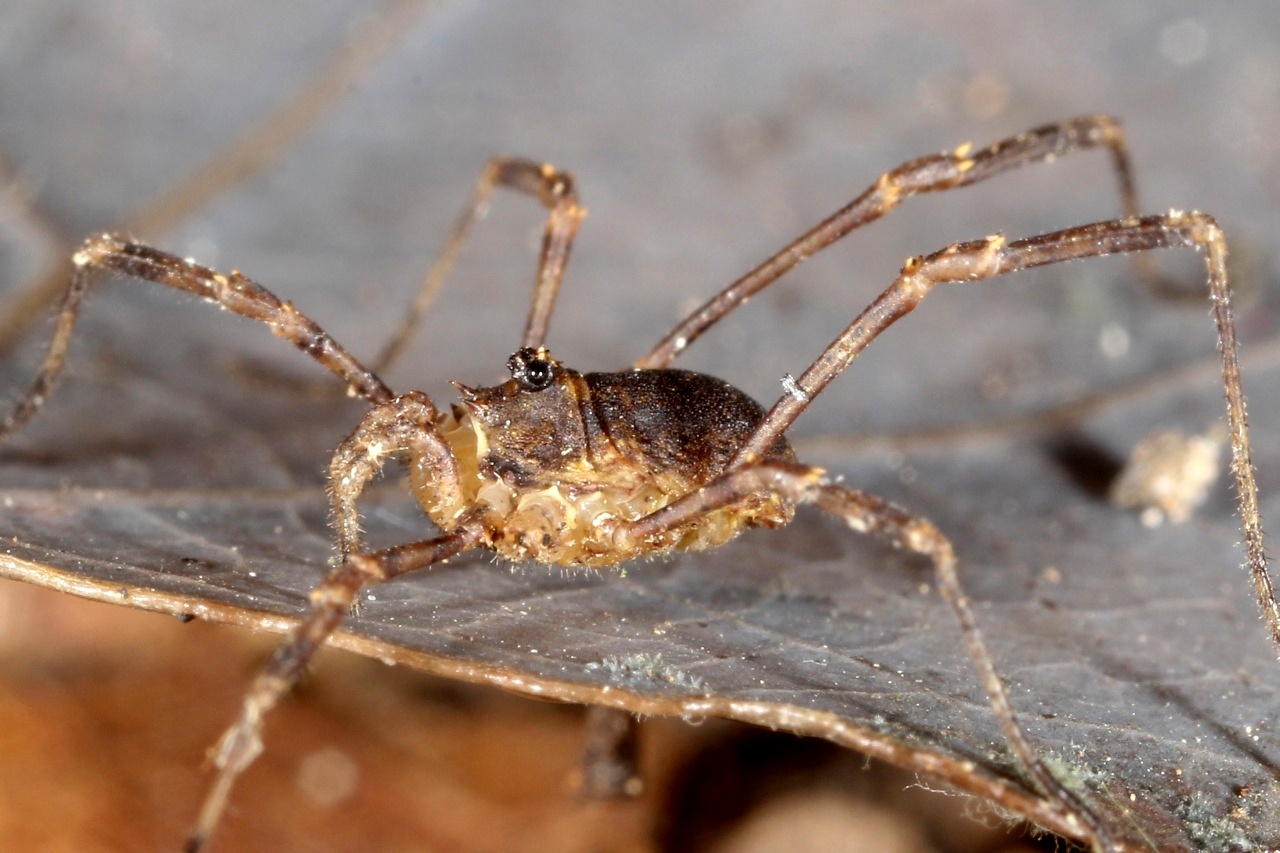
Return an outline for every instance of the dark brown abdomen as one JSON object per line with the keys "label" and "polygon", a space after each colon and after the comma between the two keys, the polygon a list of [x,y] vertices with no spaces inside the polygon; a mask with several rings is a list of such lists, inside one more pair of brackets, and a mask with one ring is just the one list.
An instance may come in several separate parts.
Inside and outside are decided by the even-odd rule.
{"label": "dark brown abdomen", "polygon": [[[589,444],[606,438],[627,456],[642,455],[655,470],[679,471],[699,482],[706,482],[721,472],[765,415],[765,410],[745,393],[719,378],[685,370],[661,369],[584,375],[590,395],[584,413]],[[779,438],[770,451],[768,458],[793,461],[795,456],[785,438]]]}

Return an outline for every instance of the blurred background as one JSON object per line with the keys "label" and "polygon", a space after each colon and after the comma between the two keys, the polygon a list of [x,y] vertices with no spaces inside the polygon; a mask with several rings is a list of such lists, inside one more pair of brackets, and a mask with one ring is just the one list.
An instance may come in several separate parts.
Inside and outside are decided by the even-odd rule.
{"label": "blurred background", "polygon": [[[1215,213],[1230,237],[1244,344],[1262,349],[1276,331],[1280,165],[1280,8],[1268,2],[1127,4],[740,2],[605,5],[571,0],[273,4],[10,0],[0,18],[0,291],[13,313],[54,298],[27,298],[85,234],[113,229],[223,269],[239,268],[300,305],[357,353],[372,353],[394,323],[490,155],[521,154],[574,171],[589,214],[577,243],[550,337],[558,357],[582,366],[617,369],[644,353],[682,314],[904,160],[1084,113],[1107,112],[1125,120],[1145,210],[1200,209]],[[946,851],[1019,849],[1035,842],[968,819],[965,800],[927,796],[912,780],[831,747],[725,724],[646,723],[646,796],[632,803],[586,803],[572,796],[582,712],[441,681],[334,652],[272,725],[267,754],[238,791],[220,850],[774,850],[839,849]],[[272,638],[98,604],[6,582],[0,602],[0,845],[10,849],[173,849],[195,810],[203,751]],[[1212,353],[1214,340],[1199,306],[1150,321],[1124,360],[1099,357],[1100,342],[1146,312],[1122,263],[1073,264],[1067,286],[1061,270],[1028,273],[1026,291],[961,289],[878,344],[796,428],[824,463],[824,438],[965,425],[1025,412],[1094,386],[1133,378],[1186,352]],[[799,372],[911,256],[1000,230],[1014,237],[1114,216],[1119,207],[1104,156],[1089,153],[918,202],[809,263],[691,348],[684,366],[720,374],[759,398],[775,396],[780,375]],[[141,287],[116,287],[85,328],[115,359],[72,366],[78,396],[22,434],[19,448],[82,449],[73,468],[27,472],[4,488],[213,485],[179,464],[154,465],[144,446],[157,422],[201,439],[174,454],[203,452],[232,406],[284,411],[291,403],[231,385],[183,411],[164,353],[215,353],[196,385],[222,384],[237,353],[309,377],[309,365],[249,324],[228,322]],[[390,384],[447,398],[448,379],[484,384],[499,379],[524,315],[542,214],[524,200],[499,197],[408,356],[389,373]],[[260,471],[251,453],[232,452],[213,474],[231,484],[317,485],[326,453],[359,411],[352,406],[319,425],[303,416],[280,423],[282,473]],[[1263,484],[1280,482],[1275,404],[1254,398]],[[40,331],[23,340],[6,333],[3,387],[18,388],[38,361]],[[118,394],[138,395],[101,420],[93,408]],[[1164,263],[1172,275],[1196,280],[1194,258]]]}

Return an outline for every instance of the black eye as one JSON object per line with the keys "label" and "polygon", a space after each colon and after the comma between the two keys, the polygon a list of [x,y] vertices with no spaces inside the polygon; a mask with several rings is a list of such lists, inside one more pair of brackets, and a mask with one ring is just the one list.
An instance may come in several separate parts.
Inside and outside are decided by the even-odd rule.
{"label": "black eye", "polygon": [[544,356],[544,351],[528,348],[521,350],[511,357],[508,364],[512,377],[526,390],[535,391],[542,390],[550,386],[553,380],[553,363]]}
{"label": "black eye", "polygon": [[550,364],[542,360],[533,360],[526,365],[521,378],[522,384],[534,390],[540,390],[547,387],[552,381],[552,370]]}

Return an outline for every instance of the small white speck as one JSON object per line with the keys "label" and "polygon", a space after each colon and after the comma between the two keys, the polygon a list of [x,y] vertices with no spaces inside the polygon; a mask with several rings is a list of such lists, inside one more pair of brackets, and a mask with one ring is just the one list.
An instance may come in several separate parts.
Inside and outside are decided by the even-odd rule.
{"label": "small white speck", "polygon": [[804,389],[799,386],[794,377],[790,373],[783,376],[781,381],[784,391],[794,399],[803,403],[808,403],[810,400],[810,396]]}

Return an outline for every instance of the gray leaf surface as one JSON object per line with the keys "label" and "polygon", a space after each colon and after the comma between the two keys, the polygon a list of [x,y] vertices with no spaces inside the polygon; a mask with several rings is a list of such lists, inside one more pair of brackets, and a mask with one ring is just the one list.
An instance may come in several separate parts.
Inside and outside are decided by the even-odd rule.
{"label": "gray leaf surface", "polygon": [[[1199,208],[1216,214],[1232,242],[1245,373],[1265,513],[1280,477],[1280,296],[1277,292],[1276,9],[1245,2],[1209,19],[1138,7],[1089,14],[1008,4],[851,7],[815,2],[638,10],[597,4],[446,3],[427,11],[377,64],[270,164],[181,217],[133,236],[225,270],[240,269],[294,302],[360,355],[377,351],[490,154],[542,157],[574,172],[589,210],[550,335],[557,356],[583,369],[624,368],[690,308],[903,160],[971,140],[981,144],[1045,121],[1104,110],[1126,119],[1148,209]],[[1156,427],[1204,431],[1223,418],[1208,305],[1154,298],[1122,259],[1063,266],[939,293],[873,347],[796,425],[801,456],[931,519],[953,538],[984,629],[1034,744],[1103,811],[1133,849],[1263,850],[1278,847],[1280,675],[1243,572],[1232,496],[1225,480],[1189,523],[1152,529],[1105,502],[1105,483],[1134,444]],[[369,654],[525,693],[662,714],[723,716],[836,740],[1028,812],[1037,804],[1019,779],[928,564],[882,547],[811,511],[783,531],[756,531],[713,553],[629,565],[621,575],[503,566],[479,556],[372,590],[337,642]],[[111,282],[91,298],[63,385],[37,421],[0,449],[0,573],[128,605],[282,631],[330,559],[321,476],[330,450],[360,418],[358,404],[280,391],[244,375],[247,362],[305,380],[317,371],[260,328],[140,284]],[[0,143],[17,179],[0,199],[6,293],[67,253],[80,235],[115,227],[290,98],[362,24],[364,5],[333,0],[294,13],[230,1],[213,11],[143,0],[112,7],[23,1],[0,19]],[[690,348],[685,366],[721,375],[768,403],[895,273],[903,258],[998,230],[1015,237],[1116,215],[1115,192],[1102,155],[1086,153],[958,193],[918,201],[805,265]],[[449,382],[492,383],[516,342],[533,273],[540,212],[525,200],[500,197],[391,385],[450,400]],[[429,535],[429,526],[394,476],[365,501],[370,540],[388,545]],[[0,363],[0,387],[16,395],[37,363],[45,323]],[[1180,282],[1199,283],[1200,262],[1189,253],[1164,265]]]}

